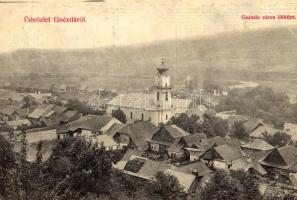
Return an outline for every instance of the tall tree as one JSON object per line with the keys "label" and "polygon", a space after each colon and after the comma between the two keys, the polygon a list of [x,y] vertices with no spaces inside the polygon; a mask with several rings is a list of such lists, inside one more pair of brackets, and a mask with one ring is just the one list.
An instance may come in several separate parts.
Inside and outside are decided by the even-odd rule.
{"label": "tall tree", "polygon": [[201,200],[210,200],[208,199],[217,200],[259,200],[263,198],[258,190],[258,182],[250,175],[243,172],[236,172],[229,174],[223,171],[217,171],[213,176],[210,182],[207,183],[201,194]]}
{"label": "tall tree", "polygon": [[261,135],[263,135],[263,139],[268,143],[274,146],[281,147],[286,146],[284,145],[290,144],[292,143],[292,139],[290,138],[293,136],[286,134],[288,133],[283,132],[279,132],[274,134],[275,135],[271,135],[266,132],[265,132]]}
{"label": "tall tree", "polygon": [[242,121],[236,121],[233,125],[231,132],[231,136],[241,139],[247,139],[249,135],[248,134],[244,126],[244,122]]}
{"label": "tall tree", "polygon": [[173,176],[165,173],[163,172],[158,172],[156,176],[156,180],[153,186],[155,192],[160,194],[164,199],[165,200],[173,199],[177,199],[181,194],[183,189],[176,177]]}
{"label": "tall tree", "polygon": [[15,164],[15,160],[14,155],[12,149],[12,144],[7,141],[4,137],[0,135],[0,195],[2,195],[6,196],[7,190],[7,183],[9,178],[11,178],[7,175],[9,175],[8,171],[13,168]]}
{"label": "tall tree", "polygon": [[184,130],[192,134],[197,133],[195,132],[200,132],[202,129],[201,124],[198,123],[199,117],[196,115],[194,115],[190,117],[188,117],[188,115],[184,113],[181,113],[180,115],[176,117],[174,115],[171,119],[169,123],[174,124]]}
{"label": "tall tree", "polygon": [[125,113],[120,109],[118,109],[112,112],[112,116],[114,117],[124,124],[128,121],[127,120]]}
{"label": "tall tree", "polygon": [[203,132],[209,137],[218,136],[222,136],[222,137],[227,135],[229,128],[227,121],[224,120],[215,116],[212,114],[205,113],[203,116]]}

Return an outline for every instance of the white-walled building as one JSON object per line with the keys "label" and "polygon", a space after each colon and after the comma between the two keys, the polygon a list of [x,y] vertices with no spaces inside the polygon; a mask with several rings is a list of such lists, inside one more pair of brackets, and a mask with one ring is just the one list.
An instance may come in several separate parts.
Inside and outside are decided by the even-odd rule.
{"label": "white-walled building", "polygon": [[153,88],[153,93],[136,93],[120,94],[113,99],[107,103],[107,113],[111,114],[114,110],[120,109],[126,114],[127,120],[131,122],[137,120],[150,121],[156,125],[168,122],[171,117],[178,114],[185,112],[188,108],[191,101],[187,99],[172,98],[171,93],[171,88],[170,77],[168,73],[168,68],[164,68],[163,65],[163,61],[161,68],[157,68],[158,72],[156,80],[156,84]]}

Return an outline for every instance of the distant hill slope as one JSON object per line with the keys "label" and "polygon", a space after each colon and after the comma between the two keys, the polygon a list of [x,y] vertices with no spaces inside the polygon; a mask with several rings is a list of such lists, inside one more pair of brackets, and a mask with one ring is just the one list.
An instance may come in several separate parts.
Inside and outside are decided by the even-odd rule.
{"label": "distant hill slope", "polygon": [[276,72],[280,71],[287,72],[297,71],[297,53],[296,49],[297,45],[297,29],[291,28],[287,28],[265,29],[241,33],[229,33],[195,39],[167,41],[158,42],[147,45],[140,46],[112,47],[78,50],[41,50],[37,49],[19,50],[8,53],[0,54],[0,68],[2,72],[17,71],[22,72],[64,72],[85,73],[94,72],[102,75],[106,74],[113,75],[131,75],[144,76],[151,73],[159,64],[163,55],[165,57],[166,63],[171,69],[172,75],[178,78],[187,74],[196,75],[198,76],[205,73],[205,71],[210,69],[222,71],[235,71]]}

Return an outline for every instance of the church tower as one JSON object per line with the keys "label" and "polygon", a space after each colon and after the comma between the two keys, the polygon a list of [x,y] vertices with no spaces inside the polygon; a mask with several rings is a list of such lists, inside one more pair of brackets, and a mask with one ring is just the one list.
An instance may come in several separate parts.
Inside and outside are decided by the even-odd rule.
{"label": "church tower", "polygon": [[160,110],[166,110],[171,109],[172,106],[171,101],[171,92],[170,77],[168,74],[168,68],[164,67],[164,61],[162,58],[161,67],[157,68],[158,72],[156,79],[155,96],[157,108]]}

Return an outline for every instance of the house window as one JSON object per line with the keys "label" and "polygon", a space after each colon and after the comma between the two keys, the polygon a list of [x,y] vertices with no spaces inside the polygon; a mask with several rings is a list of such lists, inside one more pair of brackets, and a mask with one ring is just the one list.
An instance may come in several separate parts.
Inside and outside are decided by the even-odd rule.
{"label": "house window", "polygon": [[166,120],[168,120],[168,115],[166,113],[166,117],[165,115]]}
{"label": "house window", "polygon": [[166,92],[165,99],[167,102],[168,100],[168,92]]}
{"label": "house window", "polygon": [[130,113],[130,117],[132,120],[133,116],[133,113],[131,111]]}
{"label": "house window", "polygon": [[144,119],[144,114],[142,112],[141,117],[142,122]]}
{"label": "house window", "polygon": [[149,117],[149,121],[151,121],[151,117]]}
{"label": "house window", "polygon": [[157,94],[157,100],[159,100],[160,95],[158,91]]}

